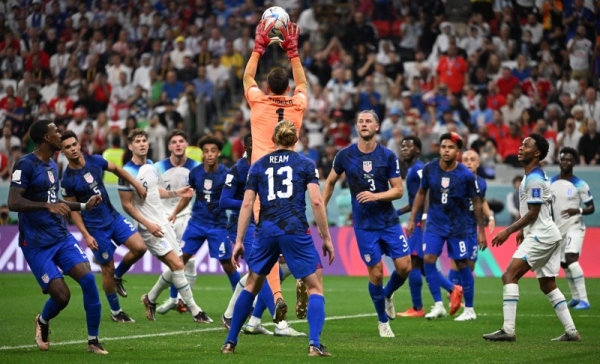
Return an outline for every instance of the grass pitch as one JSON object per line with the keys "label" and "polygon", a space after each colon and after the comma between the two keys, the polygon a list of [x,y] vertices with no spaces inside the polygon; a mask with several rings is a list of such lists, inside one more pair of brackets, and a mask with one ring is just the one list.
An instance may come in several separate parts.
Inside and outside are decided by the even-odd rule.
{"label": "grass pitch", "polygon": [[[426,363],[504,363],[535,362],[558,363],[562,362],[595,363],[600,362],[600,311],[600,280],[586,280],[592,309],[584,311],[571,311],[583,341],[578,343],[556,343],[549,340],[563,333],[563,329],[547,299],[540,291],[535,280],[527,279],[521,282],[517,321],[517,343],[486,343],[480,336],[502,327],[502,286],[499,278],[477,278],[475,304],[478,320],[471,322],[455,322],[450,317],[433,321],[417,318],[397,318],[390,324],[396,335],[394,339],[379,339],[373,305],[367,292],[367,278],[325,276],[324,280],[327,316],[322,341],[333,354],[333,358],[321,358],[333,362],[356,363],[415,362]],[[157,277],[152,275],[125,276],[129,298],[119,298],[123,309],[138,322],[131,324],[112,323],[105,295],[101,292],[103,312],[100,334],[101,341],[110,354],[105,356],[86,353],[87,337],[81,290],[70,278],[66,280],[72,292],[70,305],[51,323],[50,352],[39,352],[34,341],[34,318],[41,310],[45,300],[33,276],[24,274],[2,274],[0,278],[0,301],[2,305],[0,325],[0,363],[94,363],[98,362],[139,363],[187,363],[194,362],[279,363],[304,362],[312,358],[307,358],[307,339],[241,335],[234,356],[224,356],[219,351],[227,333],[218,323],[231,294],[226,276],[199,276],[194,292],[196,300],[216,322],[209,325],[195,324],[189,314],[182,315],[173,311],[164,316],[158,315],[156,322],[147,321],[139,297],[151,288]],[[408,287],[404,286],[395,295],[396,311],[403,311],[411,305]],[[295,284],[290,280],[283,283],[284,296],[292,309],[295,302]],[[291,310],[287,316],[295,329],[307,332],[307,322],[296,320]],[[425,284],[423,292],[426,308],[433,302]],[[569,300],[567,282],[561,279],[558,284]],[[271,322],[266,314],[263,322]],[[96,282],[101,287],[99,274]],[[166,298],[166,291],[160,299]]]}

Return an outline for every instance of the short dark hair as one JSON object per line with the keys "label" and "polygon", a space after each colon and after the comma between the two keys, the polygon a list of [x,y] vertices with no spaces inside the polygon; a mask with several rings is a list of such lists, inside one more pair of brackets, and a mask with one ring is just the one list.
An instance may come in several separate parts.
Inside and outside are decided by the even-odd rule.
{"label": "short dark hair", "polygon": [[564,147],[560,150],[559,155],[559,156],[564,153],[572,155],[576,162],[578,161],[578,153],[574,148],[570,147]]}
{"label": "short dark hair", "polygon": [[198,147],[202,150],[204,146],[208,144],[215,144],[219,150],[220,151],[222,151],[223,147],[224,144],[222,140],[218,138],[213,135],[204,135],[198,142]]}
{"label": "short dark hair", "polygon": [[48,126],[53,123],[53,121],[46,119],[36,121],[32,124],[29,130],[29,136],[36,146],[37,145],[41,144],[45,135],[48,133]]}
{"label": "short dark hair", "polygon": [[174,129],[170,131],[167,136],[167,141],[170,142],[172,138],[176,136],[180,136],[184,138],[187,143],[188,139],[187,133],[180,129]]}
{"label": "short dark hair", "polygon": [[445,133],[440,136],[440,140],[439,141],[441,146],[442,141],[445,140],[450,140],[454,142],[457,146],[459,150],[463,148],[463,141],[462,137],[458,134],[454,132],[449,132],[451,133]]}
{"label": "short dark hair", "polygon": [[253,134],[249,133],[243,138],[243,141],[244,145],[248,145],[248,143],[251,139]]}
{"label": "short dark hair", "polygon": [[422,148],[422,143],[420,139],[415,135],[409,135],[405,137],[404,137],[402,141],[412,141],[415,146],[419,148],[420,151]]}
{"label": "short dark hair", "polygon": [[132,143],[138,136],[142,136],[146,138],[148,138],[148,135],[146,131],[142,129],[138,128],[131,130],[127,137],[129,143]]}
{"label": "short dark hair", "polygon": [[288,73],[285,69],[281,68],[275,68],[268,74],[267,79],[267,84],[271,92],[276,95],[283,95],[286,91],[289,86],[289,77]]}
{"label": "short dark hair", "polygon": [[78,142],[78,138],[76,134],[76,133],[71,130],[68,130],[63,133],[62,132],[61,138],[61,142],[65,140],[71,138],[75,138]]}
{"label": "short dark hair", "polygon": [[533,133],[529,136],[531,138],[535,141],[536,147],[540,153],[539,161],[541,161],[545,159],[548,154],[549,148],[549,143],[542,135],[534,133]]}

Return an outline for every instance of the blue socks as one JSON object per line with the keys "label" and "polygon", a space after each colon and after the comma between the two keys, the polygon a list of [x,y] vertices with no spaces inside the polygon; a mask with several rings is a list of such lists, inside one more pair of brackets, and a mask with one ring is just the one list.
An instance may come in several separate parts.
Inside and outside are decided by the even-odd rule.
{"label": "blue socks", "polygon": [[59,304],[53,299],[50,297],[46,302],[43,309],[41,314],[41,318],[46,322],[48,322],[55,317],[67,306],[68,302],[63,305]]}
{"label": "blue socks", "polygon": [[369,281],[369,291],[377,313],[379,322],[383,323],[388,322],[388,318],[385,312],[385,301],[384,290],[383,285],[374,285]]}
{"label": "blue socks", "polygon": [[462,286],[461,282],[461,278],[458,271],[451,269],[448,274],[448,278],[453,284]]}
{"label": "blue socks", "polygon": [[423,307],[422,296],[421,292],[423,283],[422,276],[420,269],[412,269],[408,277],[411,296],[414,310],[418,310]]}
{"label": "blue socks", "polygon": [[172,284],[170,287],[170,297],[172,300],[176,300],[178,295],[178,291],[176,287]]}
{"label": "blue socks", "polygon": [[109,304],[111,311],[117,312],[121,310],[117,294],[115,293],[111,293],[113,294],[106,294],[107,300]]}
{"label": "blue socks", "polygon": [[460,269],[458,273],[460,276],[462,284],[465,303],[465,307],[473,307],[474,299],[474,278],[470,267],[467,266],[461,269]]}
{"label": "blue socks", "polygon": [[252,306],[255,296],[250,292],[246,290],[243,290],[238,298],[234,307],[234,311],[229,332],[227,337],[225,343],[230,343],[237,344],[238,338],[239,333],[242,327],[248,316],[252,310]]}
{"label": "blue socks", "polygon": [[455,284],[451,279],[447,278],[443,275],[441,271],[438,271],[439,275],[439,280],[441,288],[442,288],[448,292],[452,292],[453,289]]}
{"label": "blue socks", "polygon": [[435,263],[432,264],[428,263],[424,263],[424,267],[426,279],[430,292],[433,296],[434,302],[442,302],[441,294],[439,277],[440,275]]}
{"label": "blue socks", "polygon": [[86,313],[86,318],[88,330],[88,336],[94,337],[98,336],[101,317],[101,305],[95,279],[93,273],[86,273],[78,282],[82,289],[83,295],[84,306]]}
{"label": "blue socks", "polygon": [[228,275],[228,278],[229,280],[233,291],[235,291],[235,289],[237,285],[241,278],[241,277],[238,271],[237,270],[232,273],[233,274]]}
{"label": "blue socks", "polygon": [[322,331],[324,325],[325,319],[325,300],[323,296],[317,294],[313,294],[308,297],[307,319],[309,327],[309,344],[318,347],[321,345],[320,340],[320,335]]}
{"label": "blue socks", "polygon": [[391,298],[391,297],[395,291],[403,285],[406,280],[406,277],[402,277],[395,271],[393,271],[388,282],[385,287],[384,292],[385,297],[387,298]]}
{"label": "blue socks", "polygon": [[131,268],[131,264],[128,264],[124,262],[126,261],[121,261],[121,263],[115,268],[114,272],[114,276],[118,278],[120,278]]}
{"label": "blue socks", "polygon": [[259,298],[256,303],[253,311],[252,316],[259,318],[261,318],[263,314],[265,309],[269,310],[271,317],[273,317],[275,313],[275,305],[272,292],[266,278],[260,291],[258,295]]}

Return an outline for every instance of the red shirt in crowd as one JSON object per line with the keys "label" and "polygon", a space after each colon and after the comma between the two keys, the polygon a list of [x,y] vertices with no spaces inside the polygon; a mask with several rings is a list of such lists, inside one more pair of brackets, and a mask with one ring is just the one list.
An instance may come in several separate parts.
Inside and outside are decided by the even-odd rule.
{"label": "red shirt in crowd", "polygon": [[506,97],[501,94],[491,95],[491,94],[487,96],[487,107],[493,110],[499,110],[502,106],[506,105]]}
{"label": "red shirt in crowd", "polygon": [[539,77],[536,82],[532,78],[528,78],[523,81],[521,86],[522,86],[523,93],[529,97],[533,100],[536,95],[540,95],[539,96],[544,106],[547,104],[548,97],[551,92],[553,88],[552,84],[546,79]]}
{"label": "red shirt in crowd", "polygon": [[[2,109],[7,110],[7,106],[8,96],[6,96],[1,99],[0,100],[0,109]],[[15,98],[16,106],[19,107],[23,107],[23,101],[20,97],[16,96],[14,96]]]}
{"label": "red shirt in crowd", "polygon": [[465,80],[465,76],[468,72],[468,66],[465,60],[459,56],[451,58],[447,56],[442,56],[437,67],[437,73],[439,80],[439,84],[446,84],[449,90],[454,94],[462,92]]}
{"label": "red shirt in crowd", "polygon": [[506,79],[507,78],[502,77],[498,79],[497,84],[499,91],[499,93],[505,97],[510,93],[512,92],[514,86],[518,85],[519,83],[519,79],[511,74],[510,78]]}
{"label": "red shirt in crowd", "polygon": [[60,98],[56,97],[52,99],[49,104],[49,109],[54,113],[57,118],[64,118],[71,115],[73,111],[74,103],[72,99],[67,96],[67,97]]}
{"label": "red shirt in crowd", "polygon": [[50,66],[50,58],[48,54],[43,51],[41,51],[35,54],[31,53],[26,59],[25,64],[25,70],[30,72],[33,68],[33,60],[34,56],[38,55],[40,62],[40,67],[43,68],[48,69]]}
{"label": "red shirt in crowd", "polygon": [[509,127],[505,124],[504,123],[499,126],[495,123],[490,123],[492,124],[488,124],[488,133],[489,137],[495,140],[498,146],[501,141],[502,139],[510,135]]}
{"label": "red shirt in crowd", "polygon": [[511,155],[516,156],[520,147],[522,143],[522,136],[519,135],[513,138],[510,134],[498,141],[498,152],[502,157],[504,159]]}

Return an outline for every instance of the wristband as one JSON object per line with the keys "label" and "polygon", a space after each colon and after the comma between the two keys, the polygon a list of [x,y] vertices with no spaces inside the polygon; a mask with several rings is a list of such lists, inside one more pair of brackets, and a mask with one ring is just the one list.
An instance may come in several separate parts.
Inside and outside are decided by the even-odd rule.
{"label": "wristband", "polygon": [[583,210],[580,206],[579,210],[580,214],[583,214]]}
{"label": "wristband", "polygon": [[87,205],[87,203],[80,203],[80,211],[86,211]]}
{"label": "wristband", "polygon": [[494,221],[494,216],[492,215],[488,217],[488,220],[492,221],[493,219]]}
{"label": "wristband", "polygon": [[422,216],[421,220],[422,219],[423,220],[427,220],[427,213],[423,213]]}

